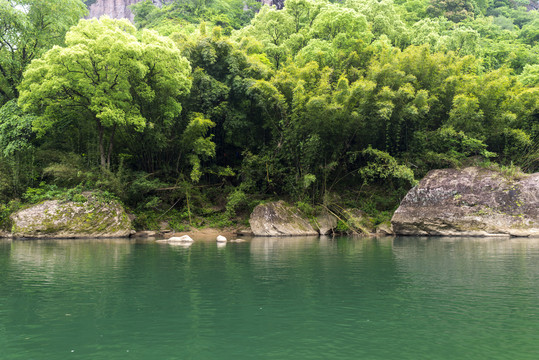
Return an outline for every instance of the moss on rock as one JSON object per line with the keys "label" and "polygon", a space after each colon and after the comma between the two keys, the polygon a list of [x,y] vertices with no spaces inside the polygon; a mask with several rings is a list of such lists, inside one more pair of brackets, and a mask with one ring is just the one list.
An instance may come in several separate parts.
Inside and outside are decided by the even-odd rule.
{"label": "moss on rock", "polygon": [[21,238],[75,238],[98,237],[128,237],[131,230],[131,223],[122,205],[116,201],[104,201],[89,193],[85,195],[88,200],[83,203],[70,201],[48,200],[16,212],[11,216],[13,237]]}

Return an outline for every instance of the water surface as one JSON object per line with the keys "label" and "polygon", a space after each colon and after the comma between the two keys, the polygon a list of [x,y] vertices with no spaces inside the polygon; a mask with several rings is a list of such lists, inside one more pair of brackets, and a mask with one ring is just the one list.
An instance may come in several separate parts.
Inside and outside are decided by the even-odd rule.
{"label": "water surface", "polygon": [[356,239],[344,238],[265,238],[218,247],[214,241],[198,241],[189,247],[119,240],[0,241],[0,359],[370,359],[537,359],[539,355],[539,240],[492,238],[411,238]]}

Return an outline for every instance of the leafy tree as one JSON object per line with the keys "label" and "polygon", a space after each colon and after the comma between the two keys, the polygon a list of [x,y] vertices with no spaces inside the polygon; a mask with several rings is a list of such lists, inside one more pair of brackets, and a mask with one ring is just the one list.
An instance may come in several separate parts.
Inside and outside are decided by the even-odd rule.
{"label": "leafy tree", "polygon": [[524,85],[532,87],[539,87],[539,64],[535,64],[531,65],[527,64],[519,77],[520,80]]}
{"label": "leafy tree", "polygon": [[377,37],[383,35],[387,36],[392,42],[396,46],[403,48],[409,44],[409,27],[403,22],[399,13],[392,0],[370,0],[366,1],[352,0],[348,0],[347,5],[364,15],[370,24],[372,33]]}
{"label": "leafy tree", "polygon": [[430,15],[435,17],[439,16],[443,16],[450,20],[454,22],[459,22],[468,19],[473,19],[475,16],[475,3],[471,0],[431,0],[427,11]]}
{"label": "leafy tree", "polygon": [[520,36],[526,43],[533,46],[539,44],[539,18],[535,18],[534,20],[530,22],[523,26],[521,31]]}
{"label": "leafy tree", "polygon": [[159,36],[153,31],[143,31],[138,40],[135,28],[126,20],[114,20],[107,18],[83,20],[66,34],[66,47],[56,47],[45,53],[43,57],[32,62],[25,73],[19,101],[24,110],[37,112],[41,116],[33,124],[34,128],[41,133],[52,127],[62,117],[72,121],[89,121],[95,124],[99,141],[100,165],[105,169],[110,167],[115,134],[118,127],[128,126],[140,131],[153,120],[149,115],[154,105],[160,112],[154,115],[170,120],[179,115],[182,107],[177,97],[188,92],[191,83],[188,77],[190,66],[171,40]]}
{"label": "leafy tree", "polygon": [[79,0],[0,0],[0,106],[9,100],[18,97],[18,91],[17,87],[22,79],[22,75],[25,68],[33,59],[38,58],[47,50],[53,46],[62,44],[67,30],[76,23],[83,16],[87,14],[86,6]]}
{"label": "leafy tree", "polygon": [[35,135],[32,131],[32,122],[35,117],[30,114],[24,114],[17,105],[16,100],[11,100],[0,108],[0,149],[2,149],[0,156],[0,165],[2,176],[0,176],[0,197],[19,196],[24,192],[26,186],[30,186],[37,175],[37,169],[32,158],[34,157],[35,149],[33,142]]}
{"label": "leafy tree", "polygon": [[174,25],[199,24],[203,22],[208,22],[214,25],[222,27],[228,33],[233,29],[238,29],[249,22],[260,8],[261,3],[254,0],[213,0],[209,1],[189,0],[180,0],[170,1],[160,7],[154,5],[153,1],[149,0],[145,0],[134,4],[129,7],[134,14],[134,20],[139,28],[153,28],[162,31],[164,27]]}

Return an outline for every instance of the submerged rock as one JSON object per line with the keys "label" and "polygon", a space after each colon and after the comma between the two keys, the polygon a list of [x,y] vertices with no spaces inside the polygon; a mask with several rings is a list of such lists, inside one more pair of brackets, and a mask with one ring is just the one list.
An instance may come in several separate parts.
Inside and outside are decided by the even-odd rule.
{"label": "submerged rock", "polygon": [[131,232],[131,222],[122,205],[116,201],[99,199],[91,194],[85,194],[86,201],[80,202],[53,200],[48,200],[17,212],[11,215],[13,237],[18,238],[88,238],[111,237],[128,237]]}
{"label": "submerged rock", "polygon": [[461,170],[453,169],[433,170],[415,187],[409,191],[392,218],[393,229],[396,234],[409,235],[490,236],[494,235],[519,236],[539,236],[539,173],[517,177],[510,177],[489,169],[470,167]]}
{"label": "submerged rock", "polygon": [[295,236],[318,235],[318,232],[314,230],[308,220],[302,217],[299,210],[287,204],[283,201],[279,201],[258,205],[253,211],[249,220],[254,236]]}

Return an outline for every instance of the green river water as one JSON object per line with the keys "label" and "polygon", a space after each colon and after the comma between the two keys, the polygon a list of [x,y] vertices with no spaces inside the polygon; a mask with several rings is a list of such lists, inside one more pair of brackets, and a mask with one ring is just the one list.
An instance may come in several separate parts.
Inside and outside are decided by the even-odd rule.
{"label": "green river water", "polygon": [[526,359],[539,359],[539,239],[479,238],[397,238],[363,239],[341,237],[336,239],[314,238],[259,238],[243,243],[229,243],[221,248],[213,241],[197,241],[189,247],[123,240],[0,241],[0,359],[157,359]]}

